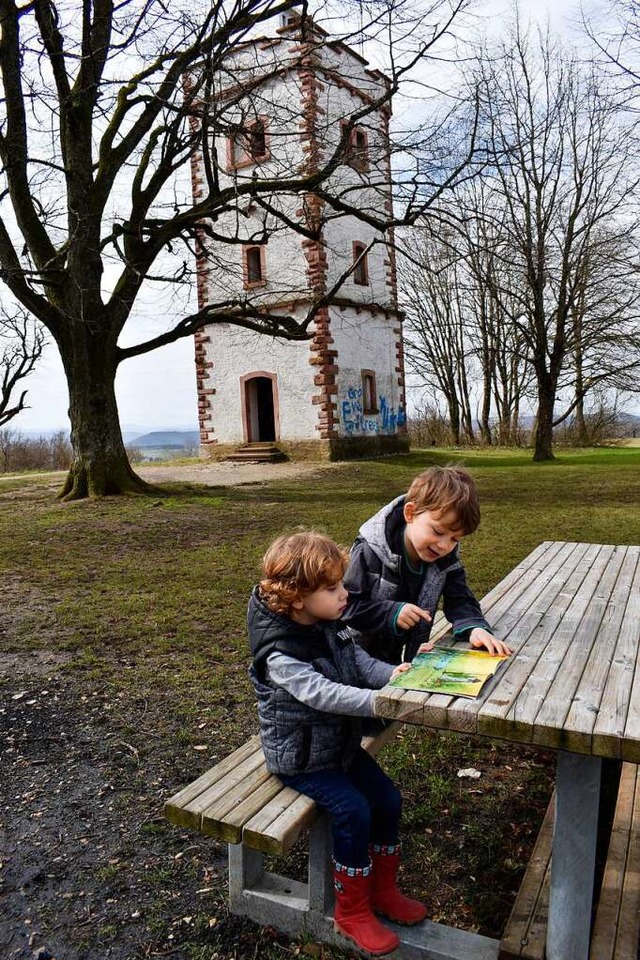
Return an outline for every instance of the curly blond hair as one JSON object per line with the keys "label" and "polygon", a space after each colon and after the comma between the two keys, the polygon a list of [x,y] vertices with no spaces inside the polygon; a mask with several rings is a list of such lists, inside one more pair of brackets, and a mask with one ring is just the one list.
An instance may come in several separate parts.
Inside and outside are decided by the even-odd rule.
{"label": "curly blond hair", "polygon": [[264,556],[262,564],[264,576],[259,585],[261,597],[270,610],[289,616],[293,604],[314,591],[333,585],[342,579],[348,560],[348,551],[323,534],[310,530],[305,530],[279,536],[271,545]]}

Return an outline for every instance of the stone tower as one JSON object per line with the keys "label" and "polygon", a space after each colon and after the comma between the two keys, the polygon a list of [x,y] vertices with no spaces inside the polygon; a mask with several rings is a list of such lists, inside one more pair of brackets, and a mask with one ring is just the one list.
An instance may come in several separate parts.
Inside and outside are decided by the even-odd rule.
{"label": "stone tower", "polygon": [[[398,309],[394,252],[374,223],[367,222],[312,194],[295,191],[295,176],[315,170],[341,145],[341,160],[324,191],[371,215],[370,220],[387,218],[392,210],[387,79],[351,48],[330,38],[316,26],[302,28],[296,19],[278,29],[275,37],[248,41],[226,62],[215,101],[224,116],[224,133],[215,142],[221,184],[233,188],[248,178],[292,180],[292,190],[230,204],[229,212],[218,218],[205,242],[209,256],[198,263],[198,304],[238,300],[260,311],[302,319],[315,304],[309,340],[285,341],[226,323],[210,324],[195,335],[201,450],[204,456],[225,457],[245,444],[272,443],[289,456],[339,459],[407,450],[401,318]],[[194,196],[199,197],[205,173],[201,159],[195,159],[192,168]],[[323,223],[320,239],[310,238],[290,225],[311,226]],[[219,238],[233,236],[233,244]]]}

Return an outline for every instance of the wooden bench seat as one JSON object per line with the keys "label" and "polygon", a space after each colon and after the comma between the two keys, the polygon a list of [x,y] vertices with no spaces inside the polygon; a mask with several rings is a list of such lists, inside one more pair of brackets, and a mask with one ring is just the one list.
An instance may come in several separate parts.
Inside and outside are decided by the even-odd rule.
{"label": "wooden bench seat", "polygon": [[551,858],[555,809],[555,790],[549,804],[515,902],[500,943],[499,956],[500,960],[513,960],[517,958],[524,960],[544,960],[548,916]]}
{"label": "wooden bench seat", "polygon": [[[264,926],[272,926],[293,936],[307,936],[343,947],[346,941],[334,931],[332,916],[334,896],[330,853],[331,842],[328,818],[311,799],[283,785],[279,779],[267,771],[259,737],[255,736],[165,803],[165,815],[171,822],[228,842],[229,856],[229,909],[232,914],[247,917]],[[265,870],[264,854],[284,855],[308,827],[308,882],[299,881]],[[362,745],[373,756],[396,735],[403,725],[395,721],[375,736],[363,738]]]}
{"label": "wooden bench seat", "polygon": [[[267,854],[282,855],[288,851],[304,830],[311,826],[317,815],[316,804],[311,799],[284,785],[278,778],[267,771],[259,736],[255,735],[230,755],[167,801],[164,808],[165,817],[177,825],[190,828],[232,844],[244,843],[249,847]],[[392,723],[376,736],[363,738],[362,745],[373,757],[388,742],[396,736],[401,724]]]}
{"label": "wooden bench seat", "polygon": [[[590,960],[637,960],[640,935],[640,778],[637,764],[623,763],[601,888],[597,900],[597,906],[589,956]],[[544,960],[548,916],[555,793],[550,802],[515,903],[502,937],[499,954],[500,960]]]}
{"label": "wooden bench seat", "polygon": [[615,814],[593,931],[590,954],[590,960],[636,960],[640,933],[640,781],[639,768],[636,764],[624,763],[622,767]]}

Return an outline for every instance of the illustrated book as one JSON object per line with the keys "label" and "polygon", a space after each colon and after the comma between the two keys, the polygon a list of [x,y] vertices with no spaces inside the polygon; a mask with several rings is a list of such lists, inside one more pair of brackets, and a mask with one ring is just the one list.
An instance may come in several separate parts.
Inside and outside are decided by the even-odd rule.
{"label": "illustrated book", "polygon": [[509,658],[504,655],[494,656],[485,651],[448,647],[435,647],[432,651],[416,655],[409,670],[395,677],[390,684],[401,688],[473,698],[477,698],[486,681],[495,674],[502,661]]}

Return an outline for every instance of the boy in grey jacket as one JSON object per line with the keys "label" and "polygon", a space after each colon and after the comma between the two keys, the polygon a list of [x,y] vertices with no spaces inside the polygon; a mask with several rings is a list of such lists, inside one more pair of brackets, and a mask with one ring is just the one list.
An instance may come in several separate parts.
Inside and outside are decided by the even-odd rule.
{"label": "boy in grey jacket", "polygon": [[346,635],[338,632],[337,623],[346,606],[347,594],[342,582],[347,556],[330,538],[309,531],[277,538],[263,559],[264,576],[249,601],[248,626],[253,661],[249,672],[257,693],[261,738],[268,769],[288,785],[311,797],[331,814],[336,898],[335,928],[373,956],[385,954],[397,948],[399,939],[375,917],[375,912],[399,923],[416,924],[426,918],[425,906],[402,895],[395,884],[399,863],[398,834],[402,799],[396,786],[360,745],[362,730],[360,719],[374,716],[374,691],[408,668],[408,663],[393,667],[372,658]]}
{"label": "boy in grey jacket", "polygon": [[445,616],[452,624],[455,637],[468,640],[473,648],[486,648],[491,654],[511,654],[511,650],[504,642],[494,637],[477,600],[468,586],[458,547],[461,538],[473,532],[479,524],[480,512],[476,487],[471,474],[459,467],[430,467],[415,478],[406,494],[395,499],[363,524],[353,546],[345,580],[350,600],[342,619],[351,627],[356,641],[373,656],[392,664],[411,660],[428,640],[434,615],[441,597]]}

